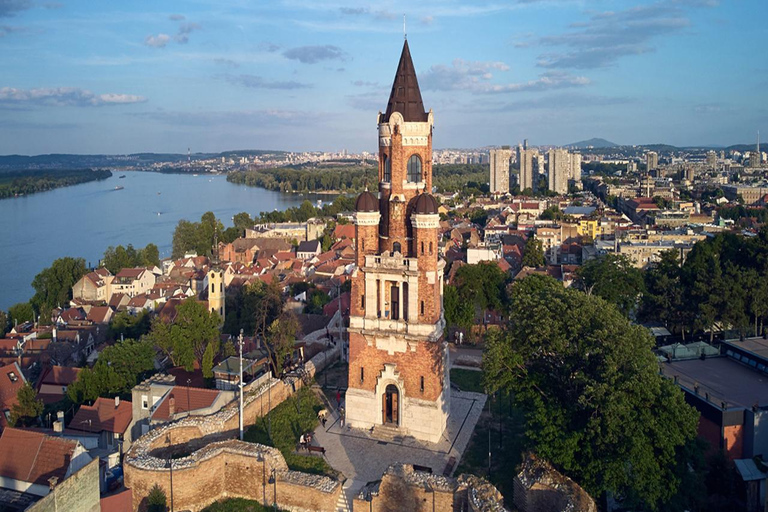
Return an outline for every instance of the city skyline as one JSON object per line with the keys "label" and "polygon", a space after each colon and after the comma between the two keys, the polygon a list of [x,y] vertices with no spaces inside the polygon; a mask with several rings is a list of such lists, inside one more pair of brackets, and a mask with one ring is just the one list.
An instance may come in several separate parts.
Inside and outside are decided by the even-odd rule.
{"label": "city skyline", "polygon": [[768,80],[768,66],[757,64],[746,49],[757,47],[768,6],[757,0],[726,2],[715,0],[678,0],[665,2],[525,0],[501,4],[428,2],[415,6],[400,2],[381,4],[278,2],[264,7],[245,3],[169,2],[159,7],[146,1],[114,8],[14,0],[0,0],[0,62],[5,72],[0,84],[0,154],[174,152],[211,152],[242,148],[300,151],[325,150],[375,151],[370,138],[376,124],[371,112],[385,109],[397,51],[403,41],[403,12],[426,108],[440,112],[435,121],[440,147],[476,147],[520,143],[563,145],[598,136],[621,144],[726,145],[749,142],[768,119],[768,111],[761,103]]}

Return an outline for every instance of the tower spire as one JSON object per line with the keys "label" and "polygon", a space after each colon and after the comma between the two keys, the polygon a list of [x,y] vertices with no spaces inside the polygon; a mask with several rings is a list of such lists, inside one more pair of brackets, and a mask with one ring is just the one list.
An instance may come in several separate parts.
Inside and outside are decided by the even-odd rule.
{"label": "tower spire", "polygon": [[425,112],[416,74],[407,39],[405,39],[403,47],[385,114],[380,122],[387,122],[393,112],[400,112],[405,122],[426,122],[429,115]]}

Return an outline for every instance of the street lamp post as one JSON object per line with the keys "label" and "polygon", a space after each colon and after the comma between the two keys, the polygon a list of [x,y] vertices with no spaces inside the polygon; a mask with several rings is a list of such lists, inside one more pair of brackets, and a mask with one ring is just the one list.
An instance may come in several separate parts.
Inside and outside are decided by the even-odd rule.
{"label": "street lamp post", "polygon": [[170,446],[171,448],[171,434],[169,430],[168,434],[167,439],[169,449],[168,454],[168,462],[170,473],[170,492],[171,508],[171,512],[174,512],[174,506],[173,483],[173,459],[172,461]]}
{"label": "street lamp post", "polygon": [[373,511],[372,502],[373,499],[371,490],[369,489],[368,489],[365,495],[365,502],[366,500],[369,504],[369,511],[371,512]]}
{"label": "street lamp post", "polygon": [[488,410],[490,417],[488,425],[488,476],[490,481],[491,473],[491,440],[492,420],[492,416],[491,403],[492,395],[488,395]]}
{"label": "street lamp post", "polygon": [[277,498],[276,477],[275,471],[274,467],[271,471],[271,475],[269,481],[269,483],[273,484],[273,500],[274,510],[277,510]]}
{"label": "street lamp post", "polygon": [[266,486],[267,481],[266,478],[266,463],[264,455],[262,453],[262,476],[263,498],[263,502],[265,507],[267,507]]}
{"label": "street lamp post", "polygon": [[187,416],[191,415],[190,394],[191,380],[189,377],[187,380],[187,397],[188,405]]}
{"label": "street lamp post", "polygon": [[435,512],[435,490],[429,483],[425,483],[425,491],[432,494],[432,512]]}
{"label": "street lamp post", "polygon": [[241,329],[238,340],[239,350],[239,428],[240,440],[242,441],[244,437],[243,414],[243,329]]}

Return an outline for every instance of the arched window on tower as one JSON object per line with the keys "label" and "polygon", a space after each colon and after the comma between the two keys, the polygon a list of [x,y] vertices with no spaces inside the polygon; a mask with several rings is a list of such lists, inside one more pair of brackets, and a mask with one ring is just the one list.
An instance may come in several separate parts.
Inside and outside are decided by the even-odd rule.
{"label": "arched window on tower", "polygon": [[421,158],[417,155],[414,154],[409,158],[407,166],[407,181],[415,183],[421,181],[422,163]]}
{"label": "arched window on tower", "polygon": [[385,155],[383,155],[384,161],[384,166],[383,181],[386,182],[390,182],[391,180],[391,162],[389,158]]}
{"label": "arched window on tower", "polygon": [[401,248],[401,244],[398,242],[394,242],[393,245],[393,252],[397,252],[400,253],[402,252]]}

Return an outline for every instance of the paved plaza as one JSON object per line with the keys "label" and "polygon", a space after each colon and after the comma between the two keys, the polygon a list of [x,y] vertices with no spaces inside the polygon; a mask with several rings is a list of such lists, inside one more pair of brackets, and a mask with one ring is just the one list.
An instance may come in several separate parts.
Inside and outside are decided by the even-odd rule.
{"label": "paved plaza", "polygon": [[440,442],[434,444],[419,441],[411,437],[393,435],[388,433],[342,427],[335,404],[329,405],[329,418],[324,428],[320,424],[315,431],[314,444],[324,447],[326,451],[325,456],[331,466],[342,473],[348,479],[344,486],[348,502],[368,482],[379,480],[389,465],[398,462],[428,467],[436,474],[442,475],[450,458],[454,457],[456,461],[455,468],[468,444],[486,401],[486,395],[477,393],[459,391],[451,389],[451,408],[447,427]]}

